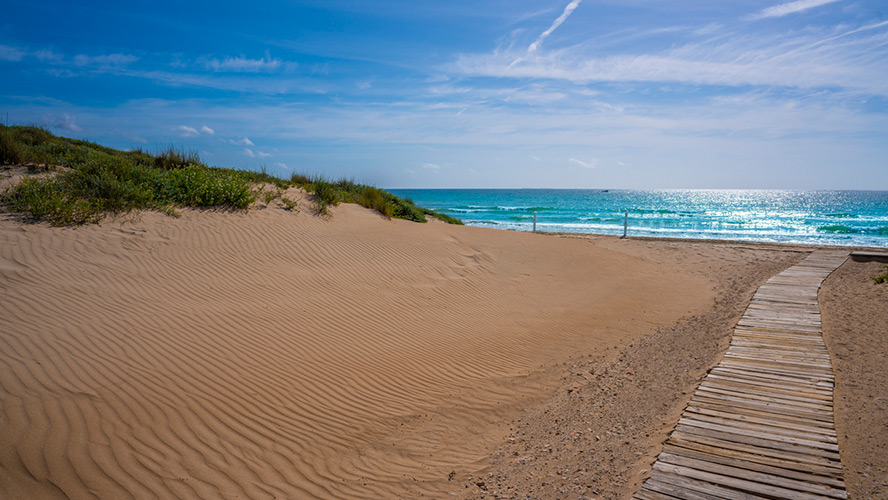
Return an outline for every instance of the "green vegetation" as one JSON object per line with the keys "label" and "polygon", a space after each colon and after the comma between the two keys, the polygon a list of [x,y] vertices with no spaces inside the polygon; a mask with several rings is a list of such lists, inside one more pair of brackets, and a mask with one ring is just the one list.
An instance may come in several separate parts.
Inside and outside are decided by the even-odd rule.
{"label": "green vegetation", "polygon": [[873,280],[876,284],[880,284],[888,282],[888,266],[886,266],[886,269],[884,273],[878,276],[872,278]]}
{"label": "green vegetation", "polygon": [[321,176],[312,176],[297,173],[293,175],[290,180],[293,184],[301,187],[314,195],[315,208],[318,213],[327,214],[329,207],[337,205],[342,202],[353,203],[375,210],[387,217],[404,219],[419,222],[426,222],[426,215],[434,217],[451,224],[463,224],[458,219],[417,206],[411,199],[398,197],[384,190],[371,186],[357,183],[353,180],[343,179],[336,181],[331,181]]}
{"label": "green vegetation", "polygon": [[0,125],[0,165],[28,164],[51,165],[43,175],[29,176],[0,195],[0,202],[12,211],[25,214],[36,220],[45,220],[55,225],[69,225],[99,222],[105,215],[144,209],[157,210],[176,215],[176,206],[213,207],[242,210],[248,209],[258,198],[268,204],[278,197],[284,209],[293,210],[297,203],[283,196],[283,190],[295,185],[313,194],[316,212],[327,215],[329,207],[343,202],[354,203],[376,210],[386,216],[426,223],[426,214],[459,225],[459,220],[418,207],[410,200],[406,200],[380,189],[346,180],[331,182],[319,176],[294,175],[289,181],[270,175],[263,168],[258,172],[206,166],[195,152],[180,150],[171,145],[154,155],[142,150],[119,151],[89,142],[54,136],[42,128]]}

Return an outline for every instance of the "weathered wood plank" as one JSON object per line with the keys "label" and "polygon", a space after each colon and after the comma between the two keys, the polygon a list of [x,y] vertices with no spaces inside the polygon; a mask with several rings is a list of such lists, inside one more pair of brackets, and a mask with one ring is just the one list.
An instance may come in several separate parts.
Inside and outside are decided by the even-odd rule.
{"label": "weathered wood plank", "polygon": [[792,500],[823,500],[831,497],[805,492],[801,492],[746,480],[722,475],[658,461],[654,465],[655,469],[709,482],[746,492],[763,495],[767,498],[778,498]]}
{"label": "weathered wood plank", "polygon": [[829,422],[823,422],[771,412],[760,411],[722,405],[710,405],[697,401],[691,401],[684,413],[693,413],[737,420],[743,422],[760,423],[776,427],[823,434],[831,436],[837,436]]}
{"label": "weathered wood plank", "polygon": [[819,474],[807,473],[759,463],[748,458],[754,459],[755,455],[746,455],[742,458],[728,457],[716,452],[708,452],[685,448],[666,443],[663,452],[673,455],[746,470],[816,484],[825,485],[834,489],[844,489],[844,482],[840,479],[825,477]]}
{"label": "weathered wood plank", "polygon": [[[687,418],[680,418],[679,425],[681,425],[732,434],[736,433],[745,438],[752,438],[818,449],[830,451],[838,453],[838,447],[835,443],[831,443],[801,438],[770,432],[763,432],[754,430],[737,425],[724,425]],[[771,443],[772,448],[779,445]]]}
{"label": "weathered wood plank", "polygon": [[663,471],[653,470],[651,478],[662,483],[674,485],[683,488],[687,491],[702,493],[724,500],[760,500],[764,497],[757,495],[753,495],[732,489],[724,488],[711,483],[678,475]]}
{"label": "weathered wood plank", "polygon": [[676,430],[667,442],[678,445],[683,442],[690,442],[709,445],[726,450],[739,451],[766,457],[787,460],[803,466],[817,467],[836,471],[837,475],[842,473],[841,463],[836,459],[785,450],[759,447],[753,444],[748,444],[700,434],[687,433]]}
{"label": "weathered wood plank", "polygon": [[697,389],[655,463],[650,477],[633,497],[642,500],[748,500],[765,498],[795,500],[846,499],[833,413],[834,376],[829,353],[822,338],[820,313],[817,295],[822,281],[847,258],[847,251],[817,250],[800,263],[771,278],[757,290],[747,309],[735,327],[730,346],[719,365],[713,368]]}
{"label": "weathered wood plank", "polygon": [[730,418],[721,417],[721,416],[695,412],[685,412],[681,419],[693,420],[710,423],[742,430],[748,430],[771,434],[775,434],[815,441],[820,441],[827,443],[836,444],[837,440],[836,436],[820,432],[816,429],[804,430],[757,422],[753,422]]}
{"label": "weathered wood plank", "polygon": [[659,457],[662,462],[735,478],[739,478],[748,481],[768,485],[777,486],[791,490],[812,493],[818,495],[842,499],[848,498],[844,488],[835,488],[828,485],[818,484],[787,478],[781,476],[710,462],[703,460],[675,455],[663,452]]}
{"label": "weathered wood plank", "polygon": [[804,462],[784,457],[775,457],[759,453],[754,448],[755,453],[743,450],[739,450],[722,446],[712,446],[707,444],[681,439],[670,439],[664,446],[664,451],[673,450],[684,450],[697,452],[712,456],[744,461],[753,464],[772,467],[778,469],[803,474],[822,479],[822,481],[835,481],[839,484],[842,478],[842,468]]}

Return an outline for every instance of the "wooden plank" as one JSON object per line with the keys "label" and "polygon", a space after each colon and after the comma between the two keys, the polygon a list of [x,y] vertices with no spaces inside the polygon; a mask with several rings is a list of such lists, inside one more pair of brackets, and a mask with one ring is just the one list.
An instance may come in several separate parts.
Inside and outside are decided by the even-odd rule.
{"label": "wooden plank", "polygon": [[722,379],[715,377],[707,377],[701,385],[703,387],[735,392],[741,394],[758,395],[781,399],[788,401],[794,401],[827,406],[832,407],[832,399],[831,395],[824,396],[816,394],[812,391],[803,390],[794,390],[771,387],[765,387],[740,380]]}
{"label": "wooden plank", "polygon": [[799,444],[788,443],[775,439],[754,437],[741,433],[740,429],[733,432],[717,429],[709,429],[697,426],[692,426],[680,424],[676,426],[676,430],[691,434],[695,434],[764,448],[785,451],[805,455],[817,456],[835,461],[840,461],[839,454],[833,451]]}
{"label": "wooden plank", "polygon": [[745,369],[756,369],[762,371],[768,371],[772,373],[785,375],[806,377],[819,376],[832,380],[833,376],[831,370],[822,369],[818,367],[807,367],[803,365],[799,366],[776,362],[768,362],[768,360],[760,360],[747,357],[734,356],[734,357],[723,359],[722,364],[729,367],[734,366]]}
{"label": "wooden plank", "polygon": [[733,478],[737,478],[752,482],[775,486],[791,490],[810,493],[817,495],[841,499],[847,499],[847,494],[844,488],[834,488],[828,485],[812,483],[737,467],[710,462],[703,460],[675,455],[663,452],[657,459],[665,463],[681,466]]}
{"label": "wooden plank", "polygon": [[801,461],[783,456],[772,456],[759,453],[757,448],[753,448],[752,451],[725,447],[721,446],[722,442],[715,446],[699,442],[675,438],[668,441],[664,446],[664,451],[672,448],[698,452],[727,459],[734,459],[752,463],[810,475],[828,481],[832,480],[841,481],[843,472],[841,468]]}
{"label": "wooden plank", "polygon": [[780,443],[784,443],[830,451],[838,453],[838,446],[834,443],[825,442],[801,438],[768,432],[763,432],[755,430],[742,426],[724,425],[687,418],[680,418],[679,425],[705,429],[719,432],[732,433],[742,433],[742,437],[755,438]]}
{"label": "wooden plank", "polygon": [[790,393],[799,392],[810,394],[817,398],[832,400],[832,387],[823,387],[813,382],[800,383],[796,383],[785,381],[778,382],[768,378],[756,377],[735,373],[728,375],[724,375],[722,371],[712,372],[707,376],[707,380],[715,381],[719,381],[725,384],[742,384],[746,385],[785,391]]}
{"label": "wooden plank", "polygon": [[748,379],[766,381],[785,384],[791,386],[808,386],[808,385],[832,392],[833,384],[831,378],[813,377],[794,377],[778,374],[771,373],[767,371],[729,367],[719,365],[710,372],[719,375],[723,375],[733,377],[740,379]]}
{"label": "wooden plank", "polygon": [[733,388],[726,390],[713,385],[709,382],[705,382],[699,387],[698,392],[710,393],[706,396],[711,397],[715,394],[736,397],[745,399],[770,403],[775,403],[784,406],[800,409],[828,412],[832,413],[832,405],[805,402],[778,395],[763,395],[758,393],[761,391],[750,391]]}
{"label": "wooden plank", "polygon": [[844,489],[844,483],[841,478],[831,477],[799,471],[761,463],[754,461],[756,455],[742,455],[743,458],[735,457],[728,457],[716,452],[709,452],[686,448],[667,443],[664,447],[664,453],[708,462],[752,471],[815,484],[819,484],[838,489]]}
{"label": "wooden plank", "polygon": [[827,423],[833,423],[833,413],[821,411],[815,412],[798,410],[794,408],[776,404],[730,397],[708,397],[704,394],[698,394],[692,399],[692,403],[696,405],[716,405],[723,408],[757,410],[761,412],[789,416]]}
{"label": "wooden plank", "polygon": [[693,420],[710,423],[742,430],[748,430],[765,433],[782,435],[792,437],[815,441],[821,441],[827,443],[836,444],[837,440],[835,435],[831,435],[819,432],[815,429],[806,431],[774,425],[765,424],[740,420],[738,419],[726,418],[715,415],[700,413],[685,412],[681,419]]}
{"label": "wooden plank", "polygon": [[764,497],[753,495],[732,489],[724,488],[714,484],[663,471],[654,470],[651,477],[659,482],[677,486],[682,488],[686,491],[706,494],[724,500],[760,500]]}
{"label": "wooden plank", "polygon": [[745,363],[740,360],[733,361],[731,360],[724,360],[719,364],[719,368],[727,370],[735,370],[759,374],[762,376],[768,375],[773,376],[786,377],[801,380],[815,380],[826,381],[830,383],[834,383],[834,375],[830,372],[821,371],[820,373],[802,372],[766,366],[756,366],[749,363]]}
{"label": "wooden plank", "polygon": [[794,500],[847,499],[833,415],[834,376],[829,353],[822,338],[820,313],[817,295],[823,280],[847,258],[847,251],[816,250],[801,263],[771,278],[758,289],[734,329],[730,345],[719,365],[713,368],[698,387],[655,463],[650,477],[633,497],[642,500],[748,500],[764,498]]}
{"label": "wooden plank", "polygon": [[724,497],[711,495],[706,493],[690,490],[686,488],[667,483],[657,479],[652,478],[645,482],[644,489],[656,492],[664,496],[662,498],[670,499],[693,500],[724,500]]}
{"label": "wooden plank", "polygon": [[676,498],[676,497],[664,494],[659,492],[652,488],[646,486],[637,492],[633,497],[633,499],[644,500],[680,500],[681,497]]}
{"label": "wooden plank", "polygon": [[689,442],[708,445],[722,449],[748,453],[770,458],[792,461],[800,467],[804,466],[834,470],[838,474],[842,473],[841,463],[837,460],[830,458],[784,450],[760,447],[735,441],[726,440],[711,436],[675,431],[667,442],[673,444],[679,445],[684,442]]}
{"label": "wooden plank", "polygon": [[828,427],[819,427],[811,425],[806,425],[805,421],[795,422],[759,417],[751,415],[745,415],[732,410],[728,412],[706,408],[697,407],[692,402],[686,409],[683,414],[696,414],[754,424],[759,424],[770,427],[774,427],[803,433],[818,434],[831,437],[835,439],[837,435],[835,431]]}
{"label": "wooden plank", "polygon": [[657,461],[654,465],[654,469],[708,482],[750,493],[763,495],[767,497],[791,500],[823,500],[831,497],[805,492],[801,492],[746,480],[694,469],[687,467]]}
{"label": "wooden plank", "polygon": [[737,419],[750,418],[759,418],[766,421],[771,422],[776,426],[782,426],[790,427],[794,425],[800,425],[817,429],[828,429],[834,431],[833,426],[831,421],[820,421],[802,416],[788,415],[780,410],[753,408],[745,408],[741,406],[721,403],[713,404],[710,402],[693,400],[690,403],[685,411],[700,413],[706,411],[714,411],[726,413],[732,415]]}

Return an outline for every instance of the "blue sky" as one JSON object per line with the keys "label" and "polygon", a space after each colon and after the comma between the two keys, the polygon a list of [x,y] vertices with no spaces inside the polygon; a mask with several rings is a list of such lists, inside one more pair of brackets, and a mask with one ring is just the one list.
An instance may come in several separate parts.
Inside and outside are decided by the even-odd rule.
{"label": "blue sky", "polygon": [[827,0],[763,1],[557,0],[426,1],[340,0],[250,3],[202,2],[152,2],[90,3],[5,0],[0,30],[0,112],[13,124],[40,124],[57,133],[121,148],[175,146],[198,151],[209,164],[255,169],[263,164],[275,174],[318,173],[389,187],[731,188],[888,189],[888,6],[882,1]]}

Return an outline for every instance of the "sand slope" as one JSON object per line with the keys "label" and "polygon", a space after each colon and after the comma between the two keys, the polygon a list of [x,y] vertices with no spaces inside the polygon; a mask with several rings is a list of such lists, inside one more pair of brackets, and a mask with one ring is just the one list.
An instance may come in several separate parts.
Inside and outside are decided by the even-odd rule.
{"label": "sand slope", "polygon": [[658,262],[582,240],[454,226],[390,221],[355,205],[337,207],[331,219],[269,207],[244,213],[185,211],[180,220],[148,212],[132,220],[71,229],[21,224],[7,217],[0,227],[0,498],[409,498],[447,495],[450,470],[469,473],[484,468],[487,455],[509,432],[505,422],[523,408],[548,396],[557,363],[630,341],[712,305],[712,283],[688,262]]}

